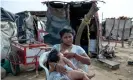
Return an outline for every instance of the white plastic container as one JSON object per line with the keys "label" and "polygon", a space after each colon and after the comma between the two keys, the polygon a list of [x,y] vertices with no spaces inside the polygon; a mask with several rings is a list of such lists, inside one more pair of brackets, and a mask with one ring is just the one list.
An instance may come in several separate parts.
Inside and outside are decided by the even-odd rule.
{"label": "white plastic container", "polygon": [[96,52],[96,39],[91,39],[90,42],[89,47],[89,51],[94,52]]}

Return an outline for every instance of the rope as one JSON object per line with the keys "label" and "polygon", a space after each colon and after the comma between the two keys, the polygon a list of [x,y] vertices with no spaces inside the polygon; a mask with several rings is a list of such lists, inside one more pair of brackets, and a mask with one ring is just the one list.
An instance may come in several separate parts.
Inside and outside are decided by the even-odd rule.
{"label": "rope", "polygon": [[82,19],[82,22],[87,25],[90,24],[90,20],[92,19],[88,19],[86,16],[86,14],[84,19]]}
{"label": "rope", "polygon": [[88,37],[87,35],[88,39],[88,55],[90,55],[89,44],[90,46],[90,36],[89,25],[87,23],[87,29]]}
{"label": "rope", "polygon": [[87,32],[88,42],[88,55],[90,55],[89,44],[90,46],[90,35],[89,26],[91,19],[87,19],[86,14],[85,17],[82,21],[85,25],[86,23],[87,28]]}

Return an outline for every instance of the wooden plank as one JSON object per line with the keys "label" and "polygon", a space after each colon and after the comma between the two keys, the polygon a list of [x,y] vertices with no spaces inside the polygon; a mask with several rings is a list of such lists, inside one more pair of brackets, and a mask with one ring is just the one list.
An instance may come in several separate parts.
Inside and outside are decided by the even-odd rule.
{"label": "wooden plank", "polygon": [[119,69],[119,67],[120,63],[113,61],[112,61],[105,59],[99,59],[99,61],[103,63],[108,67],[114,70]]}

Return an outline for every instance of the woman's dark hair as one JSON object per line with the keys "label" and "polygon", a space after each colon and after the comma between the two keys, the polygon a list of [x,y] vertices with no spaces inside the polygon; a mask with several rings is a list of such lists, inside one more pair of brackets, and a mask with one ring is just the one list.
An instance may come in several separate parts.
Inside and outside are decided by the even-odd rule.
{"label": "woman's dark hair", "polygon": [[53,49],[49,54],[47,60],[46,65],[49,70],[49,62],[53,62],[57,63],[60,59],[60,57],[58,55],[59,52],[55,49]]}
{"label": "woman's dark hair", "polygon": [[74,37],[75,33],[74,30],[66,28],[65,28],[61,30],[59,34],[60,34],[60,38],[61,37],[66,33],[71,33]]}

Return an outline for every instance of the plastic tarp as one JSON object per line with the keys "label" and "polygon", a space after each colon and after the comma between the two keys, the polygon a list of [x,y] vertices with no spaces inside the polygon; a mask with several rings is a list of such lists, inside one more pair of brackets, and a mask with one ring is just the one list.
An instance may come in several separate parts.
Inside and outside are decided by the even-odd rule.
{"label": "plastic tarp", "polygon": [[[16,15],[20,16],[19,17],[17,21],[16,22],[18,30],[18,36],[17,34],[18,38],[19,39],[26,39],[26,33],[25,29],[23,25],[24,25],[25,13],[17,13]],[[22,43],[26,41],[24,41],[19,41],[19,43]]]}
{"label": "plastic tarp", "polygon": [[31,15],[30,12],[26,11],[24,12],[22,12],[15,14],[19,16],[19,19],[16,21],[18,29],[18,38],[21,40],[22,39],[26,39],[22,41],[18,41],[20,42],[18,43],[28,43],[36,41],[35,40],[35,32],[34,32],[36,28],[33,26],[35,26],[34,23],[35,25],[34,20],[34,16]]}
{"label": "plastic tarp", "polygon": [[27,14],[28,17],[26,17],[25,22],[24,24],[26,25],[22,25],[26,28],[26,39],[28,39],[26,43],[33,43],[35,41],[35,37],[34,32],[35,28],[33,26],[34,22],[34,18],[33,17],[30,13],[29,11]]}
{"label": "plastic tarp", "polygon": [[[114,25],[114,29],[112,31],[112,37],[113,39],[117,39],[117,32],[118,30],[118,35],[121,39],[122,37],[122,33],[124,26],[124,24],[125,20],[120,20],[120,24],[119,21],[119,19],[115,19],[115,24],[114,24],[114,19],[109,19],[111,18],[107,19],[106,18],[105,31],[106,31],[105,36],[108,37],[113,26],[113,23]],[[131,19],[127,19],[126,22],[125,26],[124,39],[128,39],[129,37],[131,26],[132,24]],[[119,30],[118,27],[118,22],[119,24]]]}
{"label": "plastic tarp", "polygon": [[1,43],[1,57],[3,60],[6,56],[9,51],[10,53],[10,39],[12,36],[16,36],[17,34],[17,28],[16,23],[9,21],[2,21],[1,24],[1,41],[0,39]]}
{"label": "plastic tarp", "polygon": [[69,21],[66,17],[66,13],[65,15],[66,11],[66,8],[62,7],[63,8],[57,8],[53,7],[49,4],[46,6],[48,7],[47,14],[46,13],[47,18],[46,27],[47,25],[46,30],[49,34],[45,36],[44,37],[44,42],[49,43],[54,45],[55,44],[60,43],[60,39],[59,32],[64,28],[70,28],[70,26],[68,25],[70,25]]}
{"label": "plastic tarp", "polygon": [[129,36],[129,41],[133,41],[133,27],[132,25],[131,31],[130,38]]}
{"label": "plastic tarp", "polygon": [[16,18],[14,17],[17,17],[13,14],[5,10],[3,9],[5,8],[1,8],[1,21],[13,21],[14,22]]}
{"label": "plastic tarp", "polygon": [[132,25],[130,37],[133,38],[133,25]]}
{"label": "plastic tarp", "polygon": [[1,20],[2,20],[0,24],[1,26],[1,35],[0,33],[1,39],[0,37],[1,41],[0,39],[1,43],[1,47],[0,45],[1,49],[1,59],[4,59],[6,56],[9,51],[10,53],[10,38],[14,36],[14,38],[16,38],[17,32],[17,27],[15,21],[15,17],[13,16],[16,16],[7,11],[2,8],[1,9]]}

